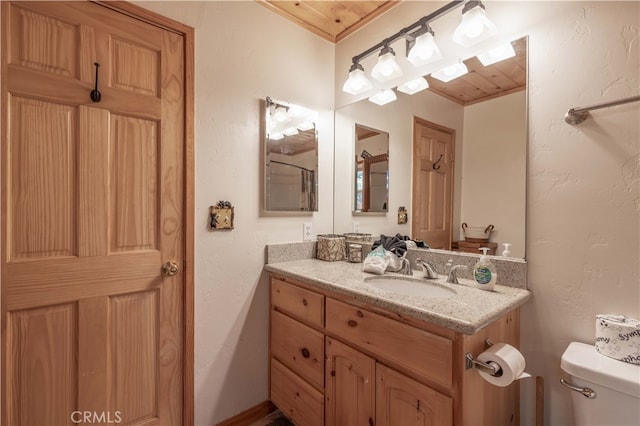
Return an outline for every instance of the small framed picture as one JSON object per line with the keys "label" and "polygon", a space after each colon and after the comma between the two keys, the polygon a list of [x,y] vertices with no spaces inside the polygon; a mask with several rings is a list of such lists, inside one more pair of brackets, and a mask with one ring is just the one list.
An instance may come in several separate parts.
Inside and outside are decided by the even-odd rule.
{"label": "small framed picture", "polygon": [[234,228],[233,222],[234,218],[234,208],[229,201],[220,201],[218,204],[209,208],[209,219],[208,228],[210,231],[221,230],[229,230]]}

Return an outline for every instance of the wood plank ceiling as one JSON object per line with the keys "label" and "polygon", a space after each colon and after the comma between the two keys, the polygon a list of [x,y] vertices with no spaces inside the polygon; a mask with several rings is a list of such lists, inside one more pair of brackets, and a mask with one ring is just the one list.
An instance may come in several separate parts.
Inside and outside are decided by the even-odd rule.
{"label": "wood plank ceiling", "polygon": [[[343,39],[398,4],[402,0],[358,1],[333,1],[311,0],[285,1],[271,0],[257,0],[261,5],[329,41],[336,43]],[[525,39],[513,43],[517,56],[485,67],[474,57],[464,60],[470,73],[446,83],[427,76],[431,91],[462,105],[468,105],[526,89],[526,58],[527,48]]]}

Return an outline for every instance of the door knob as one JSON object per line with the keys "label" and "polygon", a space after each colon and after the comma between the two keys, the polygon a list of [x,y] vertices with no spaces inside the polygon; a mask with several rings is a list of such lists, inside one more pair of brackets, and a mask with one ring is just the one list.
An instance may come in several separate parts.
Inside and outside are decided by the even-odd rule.
{"label": "door knob", "polygon": [[165,276],[173,276],[177,274],[179,270],[179,266],[178,265],[175,261],[171,260],[172,261],[168,261],[163,265],[162,270]]}

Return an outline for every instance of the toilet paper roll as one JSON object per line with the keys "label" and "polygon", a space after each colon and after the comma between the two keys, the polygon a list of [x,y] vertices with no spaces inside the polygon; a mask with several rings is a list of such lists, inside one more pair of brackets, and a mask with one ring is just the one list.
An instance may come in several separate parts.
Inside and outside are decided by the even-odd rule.
{"label": "toilet paper roll", "polygon": [[505,343],[496,343],[478,356],[477,360],[490,364],[497,364],[500,368],[500,372],[495,376],[485,372],[478,370],[483,379],[496,386],[505,387],[509,385],[515,380],[531,376],[524,371],[526,365],[524,356],[514,347]]}

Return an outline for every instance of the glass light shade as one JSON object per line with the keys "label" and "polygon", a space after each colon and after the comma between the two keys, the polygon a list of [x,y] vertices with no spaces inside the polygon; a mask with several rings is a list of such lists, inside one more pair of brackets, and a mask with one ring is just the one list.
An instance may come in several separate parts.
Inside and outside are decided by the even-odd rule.
{"label": "glass light shade", "polygon": [[283,123],[289,120],[290,118],[286,109],[284,108],[277,107],[274,112],[272,117],[276,122]]}
{"label": "glass light shade", "polygon": [[412,80],[401,85],[397,87],[398,91],[411,95],[421,91],[429,87],[428,83],[425,78],[419,76],[419,78]]}
{"label": "glass light shade", "polygon": [[368,98],[372,102],[379,105],[384,105],[391,102],[396,100],[397,98],[393,90],[389,89],[386,89]]}
{"label": "glass light shade", "polygon": [[453,41],[463,46],[468,47],[478,43],[498,33],[497,28],[487,17],[484,9],[479,4],[463,14],[461,22],[456,29],[453,35]]}
{"label": "glass light shade", "polygon": [[362,67],[353,69],[349,72],[349,76],[347,80],[343,86],[343,91],[352,95],[356,95],[364,92],[372,88],[372,84],[366,77]]}
{"label": "glass light shade", "polygon": [[428,32],[417,37],[413,46],[409,52],[407,58],[414,66],[418,67],[438,60],[442,58],[442,55],[438,47],[435,42],[432,34]]}
{"label": "glass light shade", "polygon": [[506,43],[492,49],[477,56],[477,59],[485,66],[487,66],[501,61],[508,58],[514,57],[516,54],[511,43]]}
{"label": "glass light shade", "polygon": [[284,138],[284,134],[282,132],[279,132],[271,134],[269,136],[270,141],[271,140],[279,140]]}
{"label": "glass light shade", "polygon": [[468,70],[464,63],[460,62],[453,64],[431,74],[431,76],[435,78],[444,82],[447,82],[468,73]]}
{"label": "glass light shade", "polygon": [[403,75],[403,74],[401,69],[395,60],[395,56],[392,50],[389,51],[379,56],[378,61],[372,70],[371,75],[373,78],[381,82],[387,81],[399,77]]}

